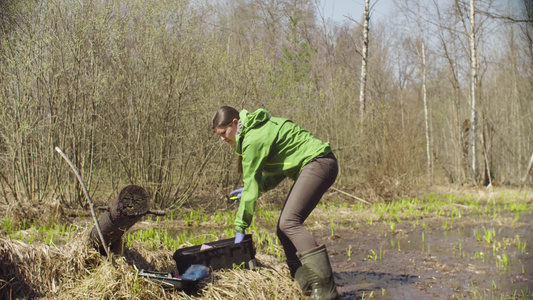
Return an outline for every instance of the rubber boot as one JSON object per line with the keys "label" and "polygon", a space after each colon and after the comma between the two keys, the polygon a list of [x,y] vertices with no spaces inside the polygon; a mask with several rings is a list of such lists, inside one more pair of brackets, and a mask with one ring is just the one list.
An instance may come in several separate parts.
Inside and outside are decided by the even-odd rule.
{"label": "rubber boot", "polygon": [[309,282],[307,278],[305,268],[302,266],[296,270],[294,277],[295,280],[298,284],[303,292],[306,293],[312,290]]}
{"label": "rubber boot", "polygon": [[299,259],[297,259],[293,261],[287,260],[287,264],[288,264],[291,276],[292,276],[299,286],[304,293],[312,291],[306,277],[306,272],[305,272]]}
{"label": "rubber boot", "polygon": [[326,248],[323,244],[318,247],[305,252],[298,255],[303,266],[302,267],[305,273],[305,276],[311,288],[311,294],[310,298],[313,300],[326,300],[339,299],[339,297],[335,284],[329,259]]}

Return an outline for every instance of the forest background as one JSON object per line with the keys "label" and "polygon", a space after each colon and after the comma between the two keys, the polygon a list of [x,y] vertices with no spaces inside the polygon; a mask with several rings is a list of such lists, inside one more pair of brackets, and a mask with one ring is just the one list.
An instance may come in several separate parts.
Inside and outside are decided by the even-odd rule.
{"label": "forest background", "polygon": [[[363,54],[363,18],[334,22],[325,18],[321,4],[315,0],[229,0],[225,1],[145,0],[2,0],[0,6],[0,203],[8,205],[36,205],[47,203],[63,207],[88,207],[79,181],[54,149],[59,146],[79,169],[95,201],[107,202],[127,183],[145,187],[152,196],[153,206],[172,209],[197,200],[218,200],[241,184],[233,149],[220,141],[210,128],[211,116],[221,104],[251,111],[264,107],[273,115],[289,118],[331,145],[340,162],[340,174],[334,188],[368,199],[391,200],[430,185],[520,185],[533,149],[533,56],[530,0],[497,8],[492,0],[475,0],[475,30],[471,31],[470,1],[395,1],[394,14],[375,22],[370,8],[365,109],[361,111],[360,94]],[[475,37],[477,78],[474,85],[478,93],[473,93],[470,38]]]}

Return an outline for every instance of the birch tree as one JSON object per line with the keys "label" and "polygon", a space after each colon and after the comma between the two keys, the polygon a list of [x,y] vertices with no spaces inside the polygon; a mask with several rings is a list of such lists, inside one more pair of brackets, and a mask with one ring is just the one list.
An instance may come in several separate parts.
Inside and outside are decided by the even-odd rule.
{"label": "birch tree", "polygon": [[369,5],[370,0],[365,0],[365,5],[363,25],[363,36],[362,59],[361,63],[360,86],[360,93],[359,97],[360,107],[360,117],[362,123],[364,116],[366,112],[366,94],[367,72],[368,53],[369,37],[369,29],[370,13],[370,9]]}
{"label": "birch tree", "polygon": [[417,21],[419,29],[420,37],[420,50],[419,55],[421,63],[422,81],[422,94],[424,110],[425,126],[426,149],[427,171],[428,180],[432,182],[432,170],[431,147],[429,119],[429,107],[427,99],[427,90],[426,81],[427,77],[426,58],[426,54],[425,50],[426,46],[425,42],[424,31],[422,25],[420,10],[420,2],[421,1],[417,0]]}
{"label": "birch tree", "polygon": [[471,134],[472,164],[471,164],[473,180],[473,184],[476,185],[477,183],[477,170],[476,166],[477,164],[476,158],[477,150],[477,141],[476,137],[477,125],[477,84],[478,80],[477,69],[476,38],[475,31],[475,0],[470,0],[470,29],[471,71]]}
{"label": "birch tree", "polygon": [[526,180],[528,175],[529,175],[533,167],[533,154],[532,154],[528,164],[527,170],[521,181],[522,181],[522,184],[525,183]]}

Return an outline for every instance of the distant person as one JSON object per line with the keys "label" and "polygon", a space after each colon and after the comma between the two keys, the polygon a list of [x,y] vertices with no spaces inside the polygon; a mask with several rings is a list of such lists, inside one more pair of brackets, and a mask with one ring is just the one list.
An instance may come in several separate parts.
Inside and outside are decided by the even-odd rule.
{"label": "distant person", "polygon": [[246,229],[251,225],[256,203],[260,192],[265,192],[277,186],[284,178],[289,177],[295,181],[285,201],[278,220],[276,233],[283,247],[291,275],[298,283],[304,292],[311,290],[311,299],[337,299],[338,296],[327,251],[324,245],[319,245],[303,224],[306,219],[317,205],[323,195],[334,182],[338,174],[337,160],[328,143],[324,143],[305,130],[288,119],[275,117],[271,117],[268,111],[260,109],[252,113],[245,110],[239,111],[229,106],[221,106],[212,118],[212,127],[222,140],[236,147],[236,152],[239,157],[239,169],[243,174],[244,187],[230,193],[230,195],[240,195],[240,202],[235,221],[236,238],[235,243],[243,241]]}

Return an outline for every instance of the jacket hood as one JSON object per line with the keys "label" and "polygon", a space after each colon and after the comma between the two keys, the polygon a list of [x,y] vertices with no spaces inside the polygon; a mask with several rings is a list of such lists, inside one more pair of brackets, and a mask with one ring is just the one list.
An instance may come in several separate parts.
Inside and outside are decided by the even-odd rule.
{"label": "jacket hood", "polygon": [[261,108],[252,113],[248,112],[245,108],[239,114],[241,121],[245,127],[250,128],[262,123],[270,119],[270,113],[266,110]]}
{"label": "jacket hood", "polygon": [[252,113],[249,113],[247,110],[243,109],[239,114],[240,121],[242,125],[242,129],[240,133],[237,138],[237,143],[236,152],[238,155],[242,155],[242,141],[247,132],[251,129],[261,124],[262,124],[270,119],[270,115],[268,111],[264,109],[259,109]]}
{"label": "jacket hood", "polygon": [[263,123],[269,119],[270,119],[270,115],[269,112],[264,109],[259,109],[254,112],[250,113],[246,110],[242,110],[239,115],[241,122],[243,126],[242,132],[246,132],[247,131],[251,128],[253,128],[258,125]]}

